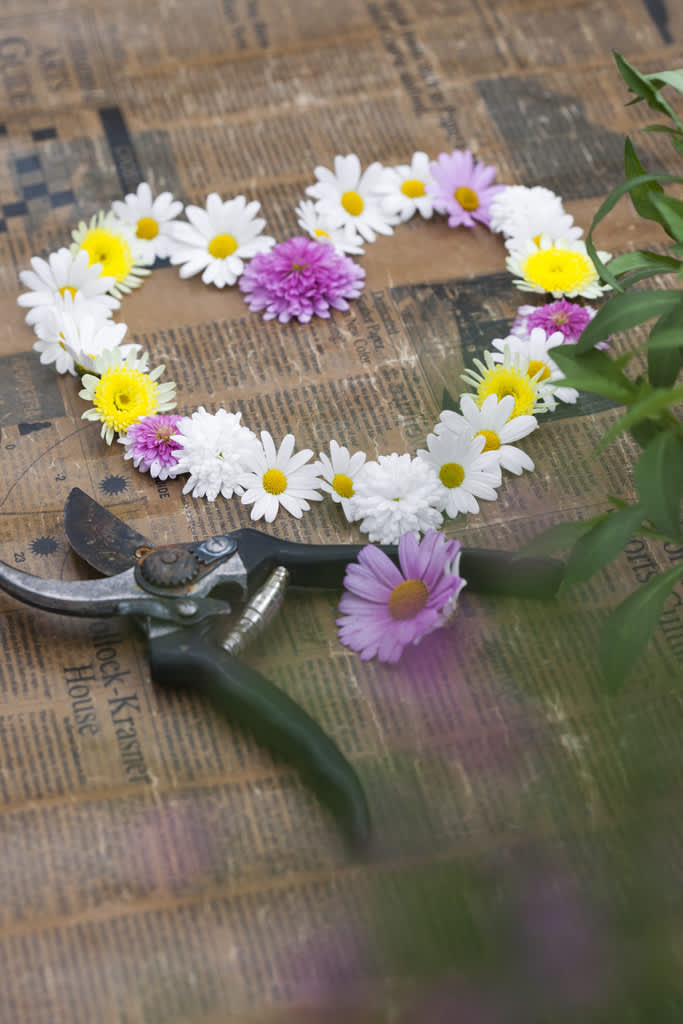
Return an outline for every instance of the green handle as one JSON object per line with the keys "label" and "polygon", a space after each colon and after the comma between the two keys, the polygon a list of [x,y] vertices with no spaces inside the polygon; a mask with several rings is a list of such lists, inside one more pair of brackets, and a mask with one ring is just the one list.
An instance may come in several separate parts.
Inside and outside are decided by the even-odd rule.
{"label": "green handle", "polygon": [[336,818],[354,848],[360,850],[367,846],[370,836],[370,820],[366,798],[356,772],[334,743],[304,709],[262,675],[236,659],[211,642],[206,626],[200,625],[185,630],[149,639],[149,656],[152,678],[159,685],[192,689],[201,693],[234,724],[249,731],[259,743],[294,766]]}

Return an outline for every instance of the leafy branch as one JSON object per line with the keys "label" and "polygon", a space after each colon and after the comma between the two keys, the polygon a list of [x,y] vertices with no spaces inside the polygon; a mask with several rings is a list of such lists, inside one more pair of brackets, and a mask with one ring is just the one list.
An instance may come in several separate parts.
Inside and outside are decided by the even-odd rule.
{"label": "leafy branch", "polygon": [[[570,386],[614,400],[627,410],[605,434],[595,452],[603,450],[621,434],[629,432],[643,450],[632,472],[638,498],[630,504],[610,496],[611,509],[583,523],[562,523],[538,537],[529,547],[537,553],[570,548],[563,584],[565,588],[585,580],[617,558],[632,537],[643,536],[682,545],[681,498],[683,487],[683,425],[680,418],[683,384],[677,382],[683,365],[683,293],[680,288],[628,290],[652,277],[664,274],[683,276],[683,201],[665,190],[665,185],[682,184],[683,176],[646,172],[631,138],[626,137],[624,155],[625,181],[612,191],[596,213],[585,243],[603,281],[611,285],[614,292],[586,328],[576,344],[553,353]],[[683,562],[649,580],[612,611],[603,628],[600,652],[601,663],[609,688],[617,688],[655,630],[668,596],[683,577]],[[637,216],[658,223],[671,240],[666,254],[648,249],[623,254],[606,265],[599,258],[592,237],[597,226],[624,195],[629,195]],[[643,101],[669,121],[648,126],[645,131],[666,133],[677,153],[683,155],[683,124],[660,90],[667,86],[683,94],[683,69],[643,75],[615,51],[615,61],[635,103]],[[593,347],[611,335],[654,320],[645,343],[616,358]],[[647,371],[631,377],[625,372],[638,350],[646,353]]]}

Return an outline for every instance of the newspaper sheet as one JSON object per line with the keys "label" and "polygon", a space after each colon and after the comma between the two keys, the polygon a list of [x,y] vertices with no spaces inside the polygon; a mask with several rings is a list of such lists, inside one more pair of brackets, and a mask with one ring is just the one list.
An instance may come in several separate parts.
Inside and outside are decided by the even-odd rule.
{"label": "newspaper sheet", "polygon": [[[672,593],[652,644],[618,697],[605,695],[597,659],[600,626],[616,601],[683,553],[637,538],[604,573],[551,603],[464,593],[454,624],[392,666],[363,662],[336,640],[337,592],[292,592],[247,661],[299,701],[348,755],[367,789],[376,834],[371,858],[352,859],[332,822],[296,775],[190,693],[169,693],[151,684],[143,638],[128,619],[73,619],[32,609],[0,593],[1,1021],[6,1024],[286,1020],[431,1020],[444,986],[452,1013],[514,989],[531,1019],[565,996],[541,972],[532,935],[525,958],[515,928],[534,878],[572,904],[616,864],[611,906],[653,862],[632,844],[634,752],[656,736],[658,751],[680,748],[681,703],[671,682],[680,671],[683,593]],[[610,52],[618,49],[645,72],[680,66],[683,13],[672,3],[525,0],[352,0],[344,5],[260,0],[52,5],[6,0],[0,16],[0,559],[37,575],[69,580],[93,575],[69,549],[61,521],[65,498],[78,486],[157,544],[191,540],[249,525],[249,510],[236,500],[208,502],[182,494],[184,479],[160,482],[135,471],[86,419],[77,379],[41,364],[16,299],[30,258],[69,244],[73,228],[144,181],[200,206],[209,192],[259,199],[270,233],[281,240],[299,232],[294,211],[317,167],[353,151],[366,164],[407,162],[413,153],[469,148],[508,184],[541,184],[557,192],[584,231],[604,196],[622,179],[623,140],[653,120],[643,105],[629,107]],[[456,407],[464,369],[507,330],[524,296],[513,286],[500,236],[415,219],[365,249],[366,288],[348,312],[305,324],[268,322],[249,312],[237,288],[216,290],[160,265],[115,316],[178,386],[178,409],[241,410],[246,425],[321,451],[330,438],[375,455],[422,448],[442,409]],[[587,395],[547,416],[525,445],[536,471],[507,477],[497,500],[444,526],[463,545],[515,551],[552,522],[590,517],[605,508],[607,493],[631,499],[635,446],[622,437],[596,458],[590,453],[620,412],[612,403]],[[271,532],[295,541],[360,543],[365,538],[329,503],[319,503],[300,520],[280,514]],[[597,237],[601,247],[617,253],[652,241],[654,232],[621,203]],[[669,836],[672,791],[664,786],[649,811],[653,842]],[[475,958],[504,920],[517,982],[494,956]],[[639,134],[639,149],[657,166],[676,169],[665,138]],[[576,1012],[606,997],[601,956],[584,950],[599,977]],[[671,754],[654,763],[667,779],[681,773]],[[620,931],[588,935],[621,951]]]}

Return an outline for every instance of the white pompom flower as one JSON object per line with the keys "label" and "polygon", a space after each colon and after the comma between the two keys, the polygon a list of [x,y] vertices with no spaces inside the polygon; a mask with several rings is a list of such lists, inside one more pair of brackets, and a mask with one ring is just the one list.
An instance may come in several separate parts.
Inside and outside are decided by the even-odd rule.
{"label": "white pompom flower", "polygon": [[220,495],[229,500],[234,494],[242,496],[243,490],[240,480],[258,447],[258,439],[252,431],[241,423],[241,413],[232,413],[220,408],[216,414],[210,413],[201,405],[193,414],[182,418],[172,439],[180,446],[175,451],[176,462],[175,475],[189,474],[189,478],[183,488],[183,494],[190,493],[193,498],[203,497],[213,502]]}

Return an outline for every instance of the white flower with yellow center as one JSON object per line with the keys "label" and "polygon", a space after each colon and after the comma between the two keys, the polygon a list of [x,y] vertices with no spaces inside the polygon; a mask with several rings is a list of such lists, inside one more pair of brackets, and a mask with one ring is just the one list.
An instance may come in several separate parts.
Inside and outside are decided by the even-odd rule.
{"label": "white flower with yellow center", "polygon": [[314,202],[310,200],[304,200],[296,207],[297,223],[314,240],[331,244],[336,251],[349,255],[360,255],[364,253],[363,240],[352,224],[346,224],[334,227],[323,218],[317,210]]}
{"label": "white flower with yellow center", "polygon": [[336,440],[330,440],[330,455],[320,452],[319,457],[318,470],[321,476],[320,487],[326,492],[330,494],[334,503],[340,503],[345,514],[347,513],[349,500],[354,496],[354,484],[359,472],[366,461],[366,453],[359,451],[351,455],[348,448],[344,446],[340,446]]}
{"label": "white flower with yellow center", "polygon": [[234,284],[243,272],[244,262],[259,253],[269,252],[275,243],[274,239],[261,233],[266,221],[256,216],[261,207],[258,201],[248,202],[242,194],[224,202],[216,192],[208,195],[205,208],[192,205],[186,206],[185,213],[189,223],[176,222],[173,227],[170,245],[170,260],[173,265],[180,266],[180,277],[187,278],[201,273],[201,280],[206,284],[212,284],[219,288]]}
{"label": "white flower with yellow center", "polygon": [[139,351],[141,346],[137,344],[120,345],[127,330],[127,325],[91,315],[88,306],[81,303],[78,296],[73,301],[70,296],[63,309],[57,309],[36,324],[35,329],[38,339],[34,344],[34,349],[41,353],[41,363],[55,363],[58,373],[68,372],[74,375],[95,370],[95,359],[106,351],[115,351],[119,360]]}
{"label": "white flower with yellow center", "polygon": [[396,544],[404,533],[409,532],[417,536],[442,524],[443,516],[438,507],[440,492],[439,482],[433,470],[418,458],[407,454],[379,455],[377,461],[366,462],[359,472],[354,483],[354,494],[348,501],[347,519],[352,522],[360,520],[360,531],[368,533],[370,541],[385,544]]}
{"label": "white flower with yellow center", "polygon": [[537,419],[531,415],[512,416],[515,400],[510,394],[501,398],[491,393],[479,407],[471,395],[463,395],[460,401],[460,413],[450,410],[441,411],[439,423],[435,426],[434,433],[439,437],[446,429],[454,434],[464,434],[475,437],[482,436],[486,440],[481,454],[491,453],[500,468],[518,475],[524,470],[532,471],[534,467],[533,459],[512,443],[528,435],[537,428]]}
{"label": "white flower with yellow center", "polygon": [[410,163],[386,168],[386,176],[380,190],[382,195],[382,207],[392,220],[396,218],[401,222],[405,222],[417,213],[427,220],[432,217],[434,210],[434,202],[433,195],[429,194],[429,188],[435,184],[430,169],[431,158],[425,153],[419,151],[414,154]]}
{"label": "white flower with yellow center", "polygon": [[389,216],[381,209],[387,170],[380,162],[374,162],[363,172],[358,155],[350,154],[346,156],[334,156],[334,172],[322,166],[315,167],[316,184],[306,188],[306,193],[316,201],[316,209],[325,223],[334,226],[351,225],[367,242],[374,242],[376,234],[391,235],[397,219]]}
{"label": "white flower with yellow center", "polygon": [[47,261],[39,257],[33,257],[30,262],[32,270],[19,271],[19,278],[28,291],[19,295],[17,301],[20,306],[29,308],[25,318],[28,324],[35,325],[46,315],[50,316],[54,309],[64,309],[66,300],[79,299],[82,309],[96,316],[110,317],[112,312],[120,307],[119,300],[108,293],[115,283],[113,277],[103,276],[102,265],[91,265],[89,255],[85,252],[72,253],[68,248],[62,247],[49,255]]}
{"label": "white flower with yellow center", "polygon": [[235,495],[243,495],[243,488],[239,481],[259,448],[258,439],[252,431],[241,423],[241,413],[230,413],[222,408],[212,415],[201,405],[193,414],[182,418],[172,439],[181,446],[176,452],[177,463],[173,475],[190,474],[182,493],[191,493],[193,498],[203,497],[213,502],[220,493],[226,500]]}
{"label": "white flower with yellow center", "polygon": [[493,198],[491,205],[491,231],[504,233],[506,247],[511,250],[519,249],[528,239],[538,241],[543,234],[555,239],[579,240],[583,230],[574,224],[573,217],[564,210],[562,199],[549,189],[541,186],[528,187],[516,185],[506,187]]}
{"label": "white flower with yellow center", "polygon": [[118,199],[112,203],[112,210],[120,220],[132,226],[139,241],[146,263],[152,265],[157,257],[164,258],[169,255],[169,244],[173,223],[183,210],[183,203],[174,199],[170,192],[164,191],[154,198],[150,185],[146,182],[142,182],[134,193],[127,194],[122,201]]}
{"label": "white flower with yellow center", "polygon": [[313,454],[312,450],[306,449],[294,453],[295,437],[287,433],[277,450],[270,432],[261,431],[261,442],[247,467],[247,472],[240,478],[245,490],[241,500],[243,504],[252,505],[250,515],[252,520],[264,519],[269,523],[274,520],[281,506],[296,518],[301,518],[303,512],[310,509],[309,501],[322,499],[317,463],[307,465]]}
{"label": "white flower with yellow center", "polygon": [[131,226],[123,222],[111,211],[101,211],[91,217],[90,222],[80,222],[78,226],[72,233],[73,242],[70,249],[74,256],[80,252],[86,252],[91,266],[97,264],[101,265],[101,275],[112,278],[114,282],[109,288],[110,293],[118,298],[140,286],[151,270],[145,264],[145,258],[142,245]]}
{"label": "white flower with yellow center", "polygon": [[468,369],[460,376],[464,382],[475,390],[475,400],[480,407],[489,395],[494,395],[499,399],[509,396],[513,398],[514,403],[511,418],[546,412],[555,408],[554,386],[546,380],[542,380],[543,366],[539,367],[533,375],[529,375],[530,361],[528,355],[518,352],[513,356],[508,345],[504,348],[502,361],[498,361],[489,350],[484,353],[484,361],[474,358],[475,369]]}
{"label": "white flower with yellow center", "polygon": [[493,361],[497,363],[503,362],[506,348],[513,360],[517,358],[528,360],[526,371],[528,376],[533,377],[537,375],[540,382],[552,387],[554,399],[571,404],[576,403],[579,394],[576,389],[558,384],[565,376],[550,355],[552,349],[560,347],[564,344],[564,336],[560,330],[549,335],[541,328],[533,328],[525,340],[513,334],[503,339],[493,339],[492,344],[497,351],[491,354]]}
{"label": "white flower with yellow center", "polygon": [[[601,284],[597,270],[587,251],[584,241],[562,238],[554,239],[547,235],[542,235],[537,241],[528,238],[521,246],[510,253],[506,260],[506,267],[511,274],[516,275],[514,283],[520,290],[542,293],[549,293],[555,298],[581,296],[587,298],[598,298],[611,287],[606,284]],[[611,259],[611,253],[598,251],[599,258],[605,263]]]}
{"label": "white flower with yellow center", "polygon": [[451,519],[460,513],[479,513],[478,499],[493,500],[497,498],[496,488],[502,483],[501,471],[495,455],[491,452],[484,453],[486,438],[481,432],[475,436],[470,432],[452,431],[444,424],[439,434],[430,434],[427,439],[427,449],[418,450],[417,455],[436,475],[439,485],[438,507]]}

